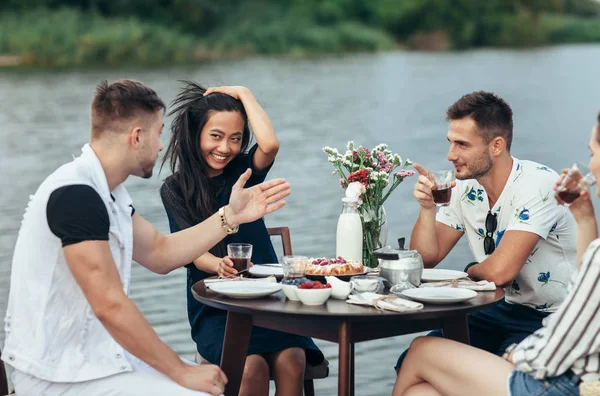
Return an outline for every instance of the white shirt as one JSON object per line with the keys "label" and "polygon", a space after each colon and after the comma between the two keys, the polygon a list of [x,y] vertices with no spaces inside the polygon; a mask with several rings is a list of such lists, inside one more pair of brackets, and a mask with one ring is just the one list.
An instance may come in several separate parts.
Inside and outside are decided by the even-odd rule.
{"label": "white shirt", "polygon": [[591,243],[583,257],[579,272],[574,275],[571,291],[558,311],[544,319],[543,327],[525,339],[514,348],[512,360],[518,370],[528,373],[538,379],[561,375],[570,369],[585,382],[600,381],[600,244],[600,238]]}
{"label": "white shirt", "polygon": [[62,166],[44,180],[29,202],[23,218],[13,256],[9,299],[5,322],[6,338],[1,360],[22,372],[43,380],[54,382],[80,382],[104,377],[131,370],[131,365],[125,357],[123,348],[114,340],[95,316],[81,289],[75,280],[65,260],[61,241],[49,228],[46,213],[48,199],[53,191],[66,185],[85,184],[95,189],[105,203],[109,217],[109,246],[120,276],[123,289],[127,295],[129,288],[133,245],[131,211],[131,198],[122,184],[112,191],[113,201],[101,163],[89,145],[84,145],[82,155],[71,162]]}
{"label": "white shirt", "polygon": [[[557,173],[547,167],[531,161],[519,160],[513,157],[513,167],[505,186],[491,212],[497,214],[497,227],[493,237],[497,247],[501,244],[504,233],[510,231],[525,231],[539,235],[540,239],[516,278],[509,287],[505,288],[506,300],[511,303],[524,305],[543,311],[555,311],[567,294],[567,285],[572,274],[575,270],[576,250],[576,223],[566,207],[557,205],[554,196],[553,186],[558,178]],[[485,221],[489,210],[489,201],[484,188],[474,179],[456,181],[458,185],[453,189],[450,205],[441,208],[437,215],[438,221],[465,233],[472,253],[478,263],[483,261],[488,257],[484,251]]]}

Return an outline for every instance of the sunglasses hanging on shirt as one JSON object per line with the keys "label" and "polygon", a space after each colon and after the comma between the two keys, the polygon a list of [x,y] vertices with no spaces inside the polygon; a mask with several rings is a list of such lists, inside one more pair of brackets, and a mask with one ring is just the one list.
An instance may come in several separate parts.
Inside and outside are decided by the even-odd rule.
{"label": "sunglasses hanging on shirt", "polygon": [[497,214],[493,214],[489,211],[486,218],[485,222],[485,226],[486,230],[484,241],[484,251],[486,255],[490,255],[494,252],[496,247],[495,242],[493,238],[493,234],[497,227]]}

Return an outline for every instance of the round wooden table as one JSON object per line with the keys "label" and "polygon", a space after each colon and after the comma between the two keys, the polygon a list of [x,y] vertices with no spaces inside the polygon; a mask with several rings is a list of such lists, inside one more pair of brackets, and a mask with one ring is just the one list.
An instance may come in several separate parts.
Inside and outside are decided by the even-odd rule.
{"label": "round wooden table", "polygon": [[349,304],[342,300],[330,299],[323,305],[309,306],[287,299],[282,291],[267,297],[255,299],[234,299],[220,295],[206,288],[203,281],[192,285],[192,293],[196,299],[202,303],[228,312],[221,362],[221,367],[227,376],[229,381],[225,390],[225,396],[238,396],[252,325],[339,343],[339,362],[338,395],[354,395],[354,343],[436,329],[443,329],[444,337],[469,344],[469,336],[467,314],[488,308],[503,300],[504,292],[500,287],[494,291],[478,292],[476,297],[466,302],[447,305],[437,305],[425,304],[423,309],[409,312],[380,311],[372,307]]}

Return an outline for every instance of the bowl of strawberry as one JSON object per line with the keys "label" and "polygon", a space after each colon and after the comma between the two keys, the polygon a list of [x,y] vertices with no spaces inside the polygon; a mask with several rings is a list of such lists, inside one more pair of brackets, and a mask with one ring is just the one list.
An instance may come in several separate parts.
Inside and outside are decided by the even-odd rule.
{"label": "bowl of strawberry", "polygon": [[330,284],[323,283],[319,281],[310,281],[310,280],[302,283],[297,286],[296,294],[302,303],[306,305],[320,305],[325,303],[332,293],[332,289]]}

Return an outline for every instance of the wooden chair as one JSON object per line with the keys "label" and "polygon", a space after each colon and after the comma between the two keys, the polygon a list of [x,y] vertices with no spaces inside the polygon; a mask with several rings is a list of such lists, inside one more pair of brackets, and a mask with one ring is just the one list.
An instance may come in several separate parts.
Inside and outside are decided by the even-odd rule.
{"label": "wooden chair", "polygon": [[[326,358],[322,363],[316,366],[307,365],[305,370],[304,381],[304,396],[314,396],[314,385],[313,380],[318,379],[327,378],[329,373],[329,363]],[[270,236],[280,236],[281,238],[284,255],[292,255],[292,247],[289,227],[274,227],[267,229]]]}
{"label": "wooden chair", "polygon": [[1,349],[0,352],[0,396],[8,395],[8,381],[4,363],[1,359]]}

